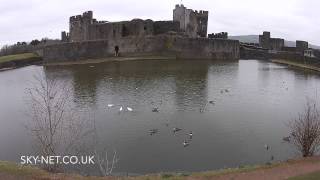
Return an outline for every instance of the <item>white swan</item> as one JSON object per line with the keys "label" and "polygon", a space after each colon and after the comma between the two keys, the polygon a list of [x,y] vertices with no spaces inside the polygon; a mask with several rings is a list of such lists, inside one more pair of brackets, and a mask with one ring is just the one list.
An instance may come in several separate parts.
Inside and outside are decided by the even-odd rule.
{"label": "white swan", "polygon": [[127,110],[131,112],[132,110],[133,112],[133,109],[129,107],[127,107]]}

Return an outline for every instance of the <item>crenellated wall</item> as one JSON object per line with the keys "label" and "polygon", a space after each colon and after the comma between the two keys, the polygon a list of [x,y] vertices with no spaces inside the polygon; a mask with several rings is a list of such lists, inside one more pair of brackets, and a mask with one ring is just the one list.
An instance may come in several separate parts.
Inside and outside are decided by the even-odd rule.
{"label": "crenellated wall", "polygon": [[228,39],[228,33],[226,32],[221,32],[219,33],[214,33],[208,34],[208,38],[213,39],[217,39],[215,38],[222,39]]}
{"label": "crenellated wall", "polygon": [[266,31],[262,33],[264,34],[263,35],[259,35],[259,43],[261,47],[265,49],[272,50],[281,51],[284,46],[284,39],[276,38],[271,38],[271,33]]}
{"label": "crenellated wall", "polygon": [[180,23],[180,30],[184,32],[190,37],[196,38],[197,37],[207,37],[208,20],[209,12],[207,11],[193,11],[192,9],[188,9],[183,5],[176,5],[175,9],[173,11],[173,21],[181,22]]}
{"label": "crenellated wall", "polygon": [[131,36],[142,36],[163,34],[172,31],[176,32],[180,32],[179,22],[171,21],[156,21],[148,20],[134,19],[130,21],[113,22],[101,21],[97,21],[92,18],[92,11],[84,12],[83,15],[74,16],[70,17],[70,32],[67,39],[71,42],[83,41],[108,39],[115,38],[121,38]]}
{"label": "crenellated wall", "polygon": [[121,38],[129,36],[139,36],[152,35],[165,34],[171,32],[182,33],[187,36],[192,38],[203,37],[207,37],[208,19],[209,11],[193,11],[192,9],[188,9],[182,5],[177,5],[173,11],[173,21],[153,21],[149,19],[148,20],[134,19],[130,21],[113,22],[103,21],[98,21],[95,19],[93,19],[93,12],[91,11],[84,12],[82,15],[72,16],[69,19],[69,34],[68,38],[66,38],[63,33],[62,40],[64,41],[67,39],[71,42],[85,41],[92,40],[99,40],[113,38]]}
{"label": "crenellated wall", "polygon": [[113,57],[115,46],[119,46],[120,57],[149,56],[174,56],[178,59],[213,59],[236,60],[240,59],[239,41],[233,40],[199,38],[186,38],[181,36],[171,35],[159,35],[157,36],[129,37],[101,40],[64,43],[45,47],[43,51],[43,58],[46,63],[55,62],[75,61],[89,59]]}
{"label": "crenellated wall", "polygon": [[300,53],[302,53],[309,48],[308,46],[308,42],[299,40],[297,40],[296,43],[296,51]]}

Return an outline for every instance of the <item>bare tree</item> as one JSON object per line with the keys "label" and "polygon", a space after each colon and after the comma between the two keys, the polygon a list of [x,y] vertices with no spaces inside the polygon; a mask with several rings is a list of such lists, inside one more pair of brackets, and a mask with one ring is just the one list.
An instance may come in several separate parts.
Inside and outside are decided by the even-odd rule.
{"label": "bare tree", "polygon": [[98,165],[100,173],[103,176],[108,176],[112,174],[113,169],[114,169],[117,162],[118,162],[117,153],[114,149],[114,152],[111,161],[108,156],[108,151],[106,149],[103,151],[104,155],[99,154],[96,150],[95,152],[95,156],[97,161],[95,163]]}
{"label": "bare tree", "polygon": [[96,125],[94,119],[93,123],[94,129],[93,138],[94,146],[93,144],[94,149],[95,159],[96,159],[95,164],[96,164],[101,175],[102,176],[110,176],[119,160],[117,156],[117,152],[115,149],[112,156],[110,157],[113,159],[109,159],[108,152],[107,148],[105,148],[101,151],[99,153],[98,149],[101,145],[99,141],[99,137],[98,137]]}
{"label": "bare tree", "polygon": [[303,157],[307,157],[312,156],[319,150],[320,142],[320,115],[318,109],[317,111],[316,103],[312,103],[308,102],[305,111],[301,114],[299,114],[298,118],[293,120],[289,123],[289,127],[291,130],[290,140],[289,142],[291,143],[302,153]]}
{"label": "bare tree", "polygon": [[[78,142],[91,131],[85,129],[86,125],[84,119],[83,121],[72,107],[70,101],[70,91],[67,87],[67,83],[58,80],[54,78],[49,78],[44,74],[39,74],[34,77],[34,81],[31,88],[29,88],[27,92],[30,105],[30,109],[28,113],[31,117],[32,121],[27,126],[31,131],[33,136],[35,137],[38,153],[43,156],[47,156],[64,155],[72,152],[73,148],[76,148]],[[60,170],[61,165],[57,164],[52,165],[44,164],[44,168],[49,171],[56,171]]]}

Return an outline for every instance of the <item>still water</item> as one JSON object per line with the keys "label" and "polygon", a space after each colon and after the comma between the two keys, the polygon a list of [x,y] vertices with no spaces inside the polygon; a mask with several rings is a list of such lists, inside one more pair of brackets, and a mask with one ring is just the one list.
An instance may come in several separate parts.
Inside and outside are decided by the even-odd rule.
{"label": "still water", "polygon": [[[244,165],[267,163],[272,155],[276,160],[285,160],[298,155],[289,144],[282,142],[282,138],[288,135],[287,123],[291,119],[296,117],[299,112],[303,111],[307,98],[315,99],[320,86],[319,74],[290,69],[285,66],[263,61],[249,60],[242,60],[228,63],[207,61],[137,61],[104,63],[92,65],[76,65],[61,67],[51,67],[31,66],[10,71],[0,72],[0,160],[6,160],[20,162],[20,155],[33,154],[32,139],[24,126],[30,119],[25,115],[27,107],[25,101],[26,91],[34,75],[43,71],[45,75],[62,80],[68,80],[74,105],[78,110],[89,109],[96,122],[97,132],[102,145],[110,150],[116,149],[119,159],[115,173],[134,173],[139,174],[159,172],[202,171]],[[183,141],[189,139],[189,131],[193,131],[193,137],[189,146],[183,147]],[[119,113],[119,106],[131,107],[134,111]],[[148,134],[150,129],[158,129],[158,133],[152,135]],[[268,152],[264,147],[265,143],[272,147]],[[173,134],[175,127],[183,129]],[[115,104],[114,108],[108,108],[107,104]],[[155,107],[160,112],[152,112]],[[208,102],[214,100],[214,105]]]}

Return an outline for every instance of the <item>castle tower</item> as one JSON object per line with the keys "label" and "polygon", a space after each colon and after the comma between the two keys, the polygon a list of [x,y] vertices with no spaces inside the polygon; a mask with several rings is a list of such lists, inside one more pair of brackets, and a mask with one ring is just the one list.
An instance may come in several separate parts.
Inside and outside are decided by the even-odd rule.
{"label": "castle tower", "polygon": [[208,21],[208,15],[209,15],[208,11],[193,11],[192,9],[188,9],[181,4],[182,5],[176,5],[175,9],[173,11],[173,21],[177,21],[180,22],[180,29],[184,32],[190,37],[196,38],[197,37],[206,37],[207,35]]}
{"label": "castle tower", "polygon": [[266,49],[270,49],[270,43],[271,33],[266,31],[265,32],[264,30],[263,35],[259,35],[259,43],[262,48]]}
{"label": "castle tower", "polygon": [[70,17],[69,22],[69,38],[71,42],[89,40],[89,36],[90,32],[89,31],[89,27],[93,22],[93,15],[92,11],[86,11],[88,12],[84,12],[83,15],[79,15]]}
{"label": "castle tower", "polygon": [[306,50],[308,50],[309,46],[307,41],[305,41],[297,40],[296,43],[296,48],[297,52],[302,53]]}
{"label": "castle tower", "polygon": [[69,40],[69,33],[65,32],[67,31],[62,31],[61,34],[61,41],[64,42],[68,42]]}

